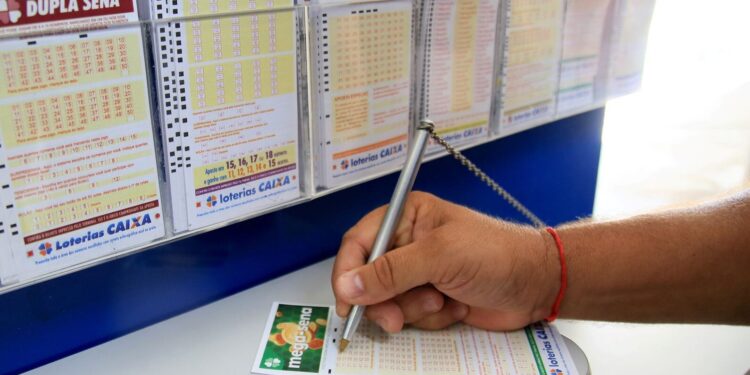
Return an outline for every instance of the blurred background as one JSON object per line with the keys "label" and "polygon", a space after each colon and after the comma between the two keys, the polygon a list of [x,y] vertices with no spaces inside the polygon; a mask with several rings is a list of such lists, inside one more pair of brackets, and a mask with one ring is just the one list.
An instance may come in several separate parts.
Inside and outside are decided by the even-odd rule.
{"label": "blurred background", "polygon": [[750,180],[750,20],[750,1],[724,0],[705,1],[693,0],[657,0],[651,27],[641,91],[637,93],[610,101],[607,106],[604,128],[603,145],[594,215],[599,218],[618,217],[655,209],[701,201],[747,187]]}
{"label": "blurred background", "polygon": [[[750,187],[750,20],[750,1],[724,0],[705,1],[693,0],[657,0],[651,27],[641,91],[635,94],[610,101],[607,105],[603,137],[603,144],[594,214],[597,219],[621,217],[658,209],[688,205],[729,194]],[[560,321],[559,328],[580,346],[588,356],[593,373],[622,374],[664,374],[688,367],[693,374],[750,374],[750,360],[747,349],[750,345],[750,327],[621,324],[617,323]],[[608,347],[601,347],[601,337],[618,338]],[[683,343],[678,346],[664,344],[668,341]],[[597,330],[585,329],[593,325]]]}

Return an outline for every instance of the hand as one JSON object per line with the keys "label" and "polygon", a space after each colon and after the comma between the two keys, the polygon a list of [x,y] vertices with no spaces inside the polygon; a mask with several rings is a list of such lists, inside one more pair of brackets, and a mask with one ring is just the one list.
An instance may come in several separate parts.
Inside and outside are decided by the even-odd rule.
{"label": "hand", "polygon": [[345,234],[333,268],[332,281],[338,315],[345,318],[354,304],[367,305],[365,316],[389,332],[399,332],[406,323],[424,329],[441,329],[460,321],[480,328],[492,330],[514,330],[548,317],[559,287],[560,267],[556,249],[544,233],[533,228],[507,223],[440,199],[429,194],[415,192],[410,195],[405,205],[403,217],[395,233],[391,250],[371,264],[366,264],[369,253],[386,210],[385,206],[372,211]]}

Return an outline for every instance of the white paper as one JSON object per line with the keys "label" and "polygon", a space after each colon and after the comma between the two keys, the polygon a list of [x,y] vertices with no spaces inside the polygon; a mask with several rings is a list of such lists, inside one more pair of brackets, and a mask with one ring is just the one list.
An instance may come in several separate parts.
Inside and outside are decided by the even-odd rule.
{"label": "white paper", "polygon": [[500,133],[505,136],[551,120],[554,116],[557,88],[559,77],[560,50],[562,41],[562,27],[564,4],[563,0],[509,0],[505,32],[505,47],[503,51],[502,70],[500,81]]}
{"label": "white paper", "polygon": [[[171,184],[183,184],[171,187],[175,231],[192,230],[249,215],[260,210],[300,197],[298,146],[299,122],[297,92],[297,34],[295,13],[290,10],[254,14],[228,15],[171,22],[172,43],[173,53],[168,55],[170,67],[161,72],[162,76],[175,77],[164,90],[176,90],[173,101],[178,107],[164,123],[173,125],[174,137],[168,137],[170,157]],[[230,3],[217,3],[215,9],[203,3],[190,2],[177,7],[173,16],[192,16],[228,12],[232,8]],[[291,2],[277,1],[275,7],[290,6]],[[249,8],[266,9],[268,4]],[[242,6],[237,11],[250,10]]]}
{"label": "white paper", "polygon": [[[360,374],[507,374],[557,374],[576,375],[578,372],[561,336],[555,327],[542,323],[533,324],[522,330],[511,332],[491,332],[460,324],[438,331],[426,331],[409,328],[397,334],[388,334],[369,321],[363,320],[353,340],[343,354],[337,350],[345,321],[333,313],[334,307],[328,307],[328,320],[325,324],[325,336],[306,327],[296,334],[294,322],[301,320],[301,324],[307,324],[303,317],[294,316],[291,323],[278,323],[285,318],[280,314],[279,303],[275,303],[272,308],[263,333],[252,371],[258,374],[335,374],[339,375]],[[299,362],[292,364],[286,348],[291,352],[295,351],[294,339],[300,337],[297,349],[304,348],[314,340],[324,339],[324,346],[313,345],[299,353]],[[322,356],[320,366],[314,365],[317,370],[305,370],[306,354],[321,351],[309,359],[313,361]],[[286,304],[286,312],[291,307],[305,308],[303,305]],[[278,348],[283,355],[276,355],[269,348]],[[290,331],[280,335],[280,327]],[[322,309],[327,307],[311,306],[311,309]],[[291,365],[301,365],[296,370]]]}
{"label": "white paper", "polygon": [[392,1],[356,5],[314,8],[313,25],[315,67],[313,73],[316,84],[313,89],[314,110],[312,116],[316,129],[319,154],[316,158],[320,186],[329,188],[369,176],[403,163],[406,153],[411,100],[412,20],[412,3],[408,1]]}
{"label": "white paper", "polygon": [[607,88],[607,97],[612,98],[629,94],[636,91],[640,88],[647,46],[649,30],[655,4],[655,0],[617,0],[617,6],[615,15],[614,26],[610,39],[611,47],[609,66],[610,66],[609,75],[610,79]]}
{"label": "white paper", "polygon": [[605,52],[607,34],[609,30],[607,20],[610,8],[613,3],[607,0],[568,0],[565,12],[565,22],[563,34],[563,47],[560,76],[557,100],[557,113],[562,115],[592,106],[603,95],[596,92],[606,78],[606,61],[602,61],[602,56]]}
{"label": "white paper", "polygon": [[2,276],[4,280],[23,281],[118,251],[144,244],[165,235],[163,221],[142,40],[139,27],[122,27],[106,30],[0,41],[0,57],[5,70],[0,77],[0,116],[5,122],[0,132],[1,155],[0,185],[4,187],[5,213],[11,229],[10,238],[14,272]]}
{"label": "white paper", "polygon": [[[422,45],[423,61],[420,67],[422,74],[422,91],[420,99],[422,111],[421,117],[426,117],[435,122],[437,133],[454,146],[470,143],[474,140],[488,138],[489,132],[490,113],[493,97],[494,67],[498,8],[499,0],[427,0],[422,2]],[[427,152],[442,150],[439,145],[431,143]]]}

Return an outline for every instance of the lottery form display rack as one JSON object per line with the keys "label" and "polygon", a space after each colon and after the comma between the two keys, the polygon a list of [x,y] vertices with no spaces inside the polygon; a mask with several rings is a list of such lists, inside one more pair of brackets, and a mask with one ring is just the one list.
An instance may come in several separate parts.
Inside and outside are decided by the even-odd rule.
{"label": "lottery form display rack", "polygon": [[[95,9],[73,1],[54,9],[37,0],[35,8],[24,2],[0,0],[0,58],[3,62],[0,81],[0,294],[110,260],[318,198],[399,170],[413,122],[427,114],[453,124],[461,150],[506,136],[500,125],[503,111],[511,108],[503,100],[503,83],[537,85],[532,72],[547,71],[543,82],[555,82],[549,96],[554,103],[561,76],[556,63],[535,64],[533,57],[542,55],[523,48],[526,37],[511,37],[514,24],[523,36],[527,24],[544,26],[560,35],[560,45],[572,47],[571,60],[597,49],[593,36],[579,43],[568,40],[586,33],[562,31],[566,21],[590,12],[600,19],[598,71],[611,72],[609,61],[636,44],[640,52],[618,71],[637,82],[648,23],[619,19],[620,13],[634,17],[650,16],[652,2],[617,0],[607,10],[587,8],[588,2],[524,1],[317,1],[295,5],[292,0],[258,1],[101,1]],[[603,102],[595,99],[564,112],[551,106],[552,115],[523,125],[523,129],[600,106]],[[565,48],[552,46],[543,51],[561,63]],[[556,21],[536,23],[524,14],[543,14]],[[535,69],[511,69],[510,61],[530,64]],[[426,157],[427,161],[446,155],[438,151]],[[617,24],[615,41],[608,35]],[[521,53],[507,50],[513,42]],[[567,81],[587,78],[587,72]],[[447,103],[448,111],[434,111]]]}

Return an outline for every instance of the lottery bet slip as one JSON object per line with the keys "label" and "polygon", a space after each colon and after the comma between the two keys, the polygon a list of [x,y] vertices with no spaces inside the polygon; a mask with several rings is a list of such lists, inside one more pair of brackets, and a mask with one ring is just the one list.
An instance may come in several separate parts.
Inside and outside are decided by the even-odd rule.
{"label": "lottery bet slip", "polygon": [[316,159],[316,172],[319,187],[331,188],[399,166],[406,157],[411,96],[412,36],[412,1],[389,1],[360,4],[312,7],[311,14],[314,83],[312,99],[314,108],[312,115],[315,125],[315,146],[320,155]]}
{"label": "lottery bet slip", "polygon": [[605,39],[608,29],[612,26],[606,21],[615,1],[603,0],[568,0],[565,9],[565,18],[563,32],[562,58],[560,66],[560,79],[557,96],[557,114],[565,114],[588,108],[604,97],[602,87],[606,82],[606,65],[604,60],[606,44]]}
{"label": "lottery bet slip", "polygon": [[608,97],[616,97],[625,95],[635,92],[640,88],[648,41],[649,29],[655,6],[655,0],[630,0],[616,2],[614,26],[609,39],[610,44],[609,69],[607,89]]}
{"label": "lottery bet slip", "polygon": [[561,335],[554,327],[541,322],[514,332],[490,332],[459,324],[440,331],[425,331],[409,328],[398,334],[387,334],[368,321],[363,320],[354,339],[343,354],[338,352],[338,341],[342,333],[345,321],[337,316],[332,306],[322,306],[274,303],[266,324],[252,370],[253,374],[336,374],[340,375],[357,374],[456,374],[525,374],[532,375],[561,374],[578,375],[576,368]]}
{"label": "lottery bet slip", "polygon": [[[99,23],[107,16],[110,21],[137,19],[135,3],[108,1],[107,7],[93,8],[93,2],[81,2],[77,8],[67,1],[65,9],[47,7],[61,2],[28,1],[19,18],[5,23],[0,27],[3,31],[25,25],[36,25],[38,29],[76,24],[76,28],[97,27],[95,30],[0,39],[0,120],[2,124],[0,131],[0,215],[4,229],[0,229],[0,282],[4,284],[26,280],[116,252],[150,242],[165,235],[163,220],[143,46],[140,27],[134,25],[101,30]],[[49,21],[53,15],[56,22],[39,24],[37,18]],[[8,0],[5,5],[9,8],[16,2]]]}
{"label": "lottery bet slip", "polygon": [[[260,210],[292,200],[300,196],[298,144],[299,124],[297,81],[297,26],[294,10],[276,8],[291,7],[292,1],[259,2],[218,2],[210,6],[203,2],[191,1],[179,3],[164,0],[153,2],[155,19],[177,17],[173,22],[160,22],[156,28],[156,37],[160,97],[164,127],[164,141],[171,195],[174,209],[174,227],[176,232],[196,229],[249,215]],[[256,9],[268,10],[260,13],[234,13]],[[212,17],[180,19],[180,17],[210,16]]]}
{"label": "lottery bet slip", "polygon": [[[435,122],[437,133],[454,146],[466,144],[474,140],[487,138],[489,134],[490,113],[493,97],[493,84],[495,72],[495,54],[497,19],[500,1],[496,0],[423,0],[422,4],[421,39],[423,59],[418,68],[421,72],[421,94],[420,98],[422,110],[421,118],[429,118]],[[442,151],[442,147],[432,142],[427,152]]]}
{"label": "lottery bet slip", "polygon": [[496,97],[500,110],[500,134],[507,135],[525,130],[538,124],[552,119],[555,113],[562,41],[565,2],[561,0],[508,0],[504,43],[505,47],[502,51],[502,68],[499,91]]}

